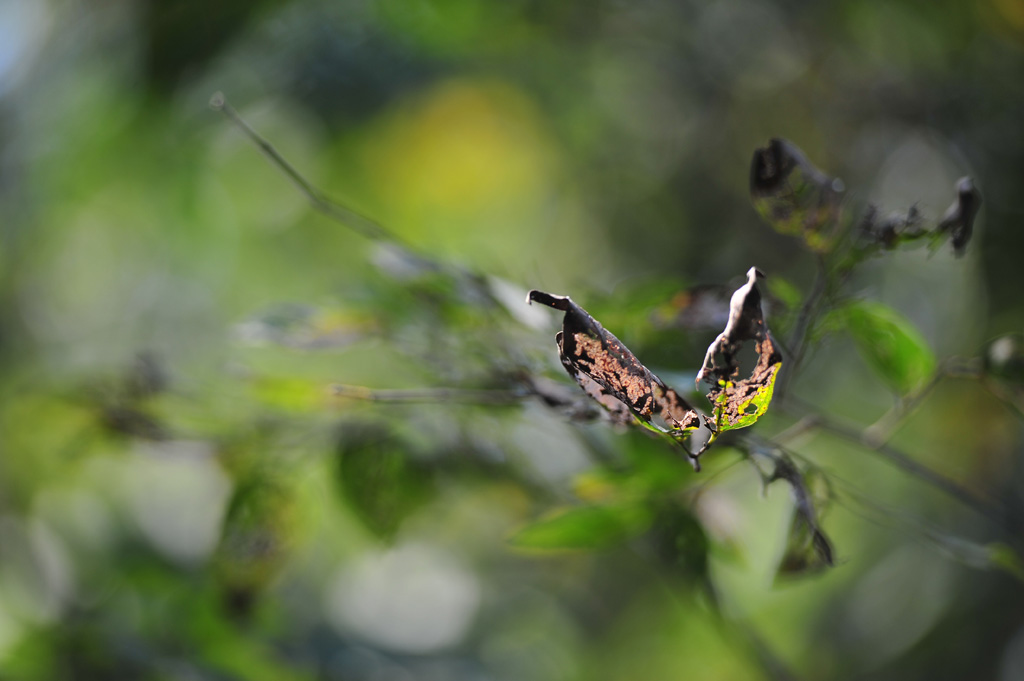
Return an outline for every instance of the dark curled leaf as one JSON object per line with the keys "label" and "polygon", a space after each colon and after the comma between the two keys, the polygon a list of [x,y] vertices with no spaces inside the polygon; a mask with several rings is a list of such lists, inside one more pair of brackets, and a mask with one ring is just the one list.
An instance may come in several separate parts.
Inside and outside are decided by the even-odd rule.
{"label": "dark curled leaf", "polygon": [[[815,572],[834,565],[834,551],[830,541],[820,526],[820,514],[826,507],[832,495],[827,480],[818,470],[801,472],[788,455],[777,449],[758,448],[750,452],[751,459],[757,467],[765,486],[782,479],[790,486],[794,502],[793,516],[787,536],[786,544],[777,573],[777,577],[786,577]],[[769,465],[767,469],[761,467],[760,461],[767,461]]]}
{"label": "dark curled leaf", "polygon": [[[721,432],[753,425],[767,409],[772,397],[775,381],[782,362],[781,354],[776,348],[765,324],[761,307],[761,295],[756,278],[765,276],[752,266],[747,273],[747,283],[734,292],[731,299],[729,318],[725,329],[708,348],[701,370],[697,373],[697,385],[703,380],[712,385],[708,397],[714,408],[713,415],[716,431]],[[749,377],[739,381],[739,351],[747,340],[755,340],[758,361]]]}
{"label": "dark curled leaf", "polygon": [[881,218],[875,206],[869,205],[860,225],[861,237],[867,244],[862,253],[870,254],[880,249],[891,250],[903,244],[923,240],[929,241],[933,247],[949,238],[957,256],[962,256],[973,233],[973,225],[982,201],[980,194],[969,177],[963,177],[956,183],[957,197],[934,227],[922,217],[915,205],[905,212],[893,212]]}
{"label": "dark curled leaf", "polygon": [[980,193],[975,187],[970,177],[964,177],[957,181],[957,198],[947,210],[937,227],[937,232],[941,234],[949,233],[954,250],[957,256],[962,256],[973,233],[973,223],[981,205],[982,199]]}
{"label": "dark curled leaf", "polygon": [[794,144],[782,139],[771,139],[767,147],[755,150],[751,164],[750,189],[752,200],[756,210],[776,231],[785,234],[802,236],[810,247],[819,251],[827,250],[832,236],[832,230],[838,222],[842,193],[842,182],[828,176],[814,166]]}
{"label": "dark curled leaf", "polygon": [[698,414],[685,400],[650,371],[613,335],[604,329],[602,325],[569,298],[534,290],[528,294],[528,302],[537,302],[565,312],[562,330],[556,335],[562,366],[591,397],[608,409],[615,419],[628,421],[630,413],[647,424],[655,414],[663,419],[670,429],[680,431],[695,430],[701,423]]}
{"label": "dark curled leaf", "polygon": [[867,210],[861,222],[861,231],[864,237],[885,249],[893,249],[901,242],[916,239],[927,232],[922,225],[923,220],[916,206],[912,206],[905,212],[893,212],[882,218],[878,217],[877,207],[870,205]]}

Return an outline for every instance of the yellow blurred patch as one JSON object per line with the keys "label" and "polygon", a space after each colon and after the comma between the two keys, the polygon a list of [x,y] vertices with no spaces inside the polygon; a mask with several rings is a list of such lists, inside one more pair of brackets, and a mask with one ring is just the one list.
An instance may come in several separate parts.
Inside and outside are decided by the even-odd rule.
{"label": "yellow blurred patch", "polygon": [[1024,31],[1024,0],[992,0],[993,5],[1000,17],[1018,31]]}
{"label": "yellow blurred patch", "polygon": [[370,166],[379,186],[413,215],[423,211],[465,215],[490,204],[518,201],[536,192],[545,183],[550,158],[539,133],[535,109],[527,97],[509,85],[491,81],[484,82],[459,80],[443,83],[425,94],[387,122],[380,143],[371,150]]}

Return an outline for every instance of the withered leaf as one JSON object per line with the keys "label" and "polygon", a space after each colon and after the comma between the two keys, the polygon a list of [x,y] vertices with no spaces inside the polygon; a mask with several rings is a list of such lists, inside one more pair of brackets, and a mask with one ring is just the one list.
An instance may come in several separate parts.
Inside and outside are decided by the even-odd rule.
{"label": "withered leaf", "polygon": [[682,397],[646,368],[620,341],[570,298],[533,290],[528,293],[528,302],[536,302],[565,312],[562,329],[556,336],[562,365],[587,394],[607,408],[617,420],[629,422],[631,414],[647,424],[654,415],[660,417],[673,431],[692,431],[701,425],[700,416]]}
{"label": "withered leaf", "polygon": [[[784,549],[775,578],[790,577],[817,571],[834,565],[834,551],[830,541],[820,525],[820,516],[831,500],[831,491],[827,479],[816,469],[801,471],[787,454],[780,449],[767,447],[753,447],[749,452],[750,459],[758,470],[765,486],[781,480],[788,484],[792,493],[794,504],[793,514]],[[762,462],[768,463],[768,468],[764,467]]]}
{"label": "withered leaf", "polygon": [[935,248],[948,238],[952,244],[956,255],[962,256],[972,235],[974,222],[982,202],[981,196],[970,177],[962,177],[956,184],[957,197],[937,223],[926,221],[914,205],[905,212],[894,212],[882,217],[875,206],[869,205],[861,222],[861,237],[866,243],[862,249],[858,259],[880,250],[891,250],[903,244],[926,240]]}
{"label": "withered leaf", "polygon": [[941,234],[949,233],[954,250],[957,256],[962,256],[973,233],[973,224],[982,202],[981,193],[975,188],[971,178],[965,176],[957,181],[957,198],[947,210],[937,227],[936,231]]}
{"label": "withered leaf", "polygon": [[[764,275],[753,266],[747,273],[747,282],[732,294],[729,317],[725,330],[710,344],[696,380],[697,385],[703,380],[712,385],[708,397],[713,406],[714,426],[717,433],[753,425],[767,409],[772,397],[775,381],[782,362],[782,355],[776,348],[764,320],[761,305],[761,294],[756,280]],[[739,352],[745,341],[755,340],[758,360],[750,376],[739,381]]]}
{"label": "withered leaf", "polygon": [[771,139],[766,147],[755,150],[751,164],[750,189],[753,204],[760,215],[779,233],[803,237],[811,248],[818,251],[828,250],[838,220],[842,195],[842,183],[828,176],[813,165],[796,146],[785,139]]}
{"label": "withered leaf", "polygon": [[880,218],[876,206],[870,205],[861,221],[861,230],[863,235],[876,244],[886,249],[891,249],[903,242],[919,238],[925,234],[926,230],[922,225],[922,218],[916,206],[912,206],[905,212],[897,211]]}
{"label": "withered leaf", "polygon": [[776,460],[776,468],[771,480],[783,479],[790,485],[795,505],[785,549],[778,568],[777,577],[784,577],[815,572],[834,565],[834,551],[828,538],[820,526],[819,514],[828,504],[830,496],[827,480],[817,471],[812,470],[802,474],[788,457],[783,455]]}

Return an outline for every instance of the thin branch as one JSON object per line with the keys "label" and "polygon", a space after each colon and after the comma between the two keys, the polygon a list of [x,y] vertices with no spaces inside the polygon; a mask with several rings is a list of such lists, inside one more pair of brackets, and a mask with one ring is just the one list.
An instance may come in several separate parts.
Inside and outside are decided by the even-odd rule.
{"label": "thin branch", "polygon": [[993,396],[1014,412],[1015,416],[1019,419],[1024,420],[1024,410],[1009,390],[991,380],[987,380],[983,379],[981,382],[982,386]]}
{"label": "thin branch", "polygon": [[[922,537],[934,547],[949,557],[971,567],[983,569],[1001,568],[1021,580],[1021,572],[1010,569],[993,560],[992,545],[986,545],[942,532],[935,526],[914,514],[878,502],[875,498],[860,491],[852,483],[829,471],[829,480],[839,485],[841,492],[832,496],[835,501],[860,518],[877,526],[898,531],[911,538],[918,539]],[[1010,542],[1007,547],[1019,557],[1020,543],[1016,536],[1011,535]]]}
{"label": "thin branch", "polygon": [[332,394],[338,397],[376,402],[399,403],[449,402],[473,404],[504,405],[518,403],[534,394],[527,390],[436,388],[410,389],[387,389],[377,390],[359,386],[336,384],[331,387]]}
{"label": "thin branch", "polygon": [[372,219],[327,197],[312,184],[281,155],[270,143],[249,125],[227,101],[223,93],[217,92],[212,95],[209,104],[212,109],[221,113],[253,143],[278,169],[284,173],[303,194],[307,197],[314,209],[369,239],[397,241],[396,237],[381,225]]}
{"label": "thin branch", "polygon": [[817,424],[817,418],[814,414],[803,417],[784,430],[771,437],[771,441],[777,444],[784,444],[815,428]]}
{"label": "thin branch", "polygon": [[815,412],[813,406],[801,402],[800,408],[814,415],[814,427],[860,445],[896,466],[906,473],[939,490],[985,517],[1003,528],[1010,529],[1007,518],[1006,509],[981,497],[952,479],[919,462],[903,451],[886,443],[872,443],[863,431],[841,424],[836,421]]}
{"label": "thin branch", "polygon": [[873,446],[878,446],[888,441],[895,432],[945,378],[969,378],[976,379],[981,376],[977,360],[952,357],[941,363],[930,380],[916,392],[899,400],[892,408],[864,431],[864,439]]}
{"label": "thin branch", "polygon": [[801,307],[789,344],[792,349],[792,355],[788,367],[784,367],[777,389],[780,398],[784,398],[788,387],[804,358],[809,330],[817,312],[819,303],[826,290],[828,279],[827,268],[823,258],[819,256],[816,260],[816,272],[815,279],[810,292]]}

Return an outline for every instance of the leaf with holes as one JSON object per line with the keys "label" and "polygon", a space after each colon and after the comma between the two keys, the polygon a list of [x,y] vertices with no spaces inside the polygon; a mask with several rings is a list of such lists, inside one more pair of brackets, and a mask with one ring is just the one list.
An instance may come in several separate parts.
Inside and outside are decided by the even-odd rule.
{"label": "leaf with holes", "polygon": [[[731,299],[729,318],[725,329],[708,348],[702,367],[697,376],[697,384],[704,380],[712,386],[708,398],[713,406],[713,420],[716,433],[752,426],[767,411],[772,398],[776,379],[782,363],[781,355],[775,346],[764,320],[761,308],[761,294],[756,280],[763,275],[754,267],[747,272],[747,283],[734,292]],[[745,341],[755,340],[758,360],[750,376],[739,380],[739,352]]]}
{"label": "leaf with holes", "polygon": [[534,290],[529,293],[527,302],[537,302],[565,312],[562,329],[556,336],[562,366],[590,396],[601,404],[620,422],[628,422],[631,416],[649,425],[653,416],[661,417],[671,432],[680,433],[700,428],[701,416],[681,396],[645,367],[620,341],[584,310],[569,298]]}

